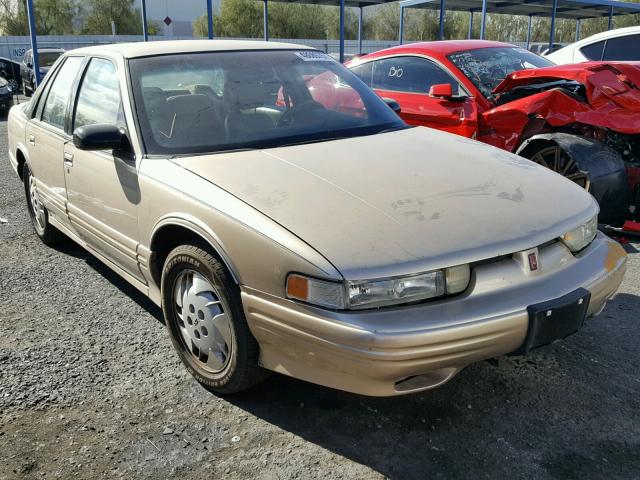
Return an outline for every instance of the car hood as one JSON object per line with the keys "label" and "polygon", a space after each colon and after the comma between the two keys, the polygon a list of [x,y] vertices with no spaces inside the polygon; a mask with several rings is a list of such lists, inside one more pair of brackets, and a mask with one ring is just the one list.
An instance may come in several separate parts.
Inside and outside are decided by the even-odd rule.
{"label": "car hood", "polygon": [[177,158],[175,163],[231,193],[300,237],[328,259],[348,279],[371,278],[422,271],[500,256],[534,247],[557,237],[587,220],[597,212],[597,206],[591,196],[568,180],[527,160],[487,145],[458,136],[421,127],[376,135],[264,150]]}
{"label": "car hood", "polygon": [[558,89],[553,89],[505,104],[512,108],[516,108],[527,113],[542,113],[545,118],[551,117],[552,124],[559,125],[576,122],[607,128],[623,133],[633,134],[640,131],[640,63],[604,62],[587,62],[585,63],[548,67],[537,69],[523,70],[511,73],[493,90],[493,94],[502,94],[519,87],[562,80],[576,81],[584,86],[584,100],[576,96],[568,98],[566,94],[558,93]]}

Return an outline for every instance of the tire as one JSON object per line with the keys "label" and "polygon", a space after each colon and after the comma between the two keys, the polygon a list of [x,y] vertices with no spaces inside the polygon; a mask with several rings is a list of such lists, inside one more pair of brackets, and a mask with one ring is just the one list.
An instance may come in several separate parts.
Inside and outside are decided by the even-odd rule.
{"label": "tire", "polygon": [[217,394],[233,394],[250,388],[262,379],[266,373],[258,365],[259,347],[248,326],[241,303],[240,291],[223,263],[209,253],[205,245],[188,244],[177,247],[170,252],[163,266],[161,286],[162,294],[162,307],[166,325],[173,345],[183,363],[194,378],[207,389]]}
{"label": "tire", "polygon": [[23,167],[23,172],[24,186],[27,205],[28,210],[35,232],[42,242],[48,246],[56,244],[65,238],[63,234],[49,223],[49,215],[47,209],[41,202],[34,183],[35,178],[32,173],[28,164],[26,162]]}
{"label": "tire", "polygon": [[628,214],[629,190],[625,163],[617,152],[600,142],[593,139],[564,133],[555,133],[537,135],[525,141],[516,153],[522,156],[553,170],[578,184],[589,191],[597,201],[600,207],[600,211],[598,219],[599,223],[616,227],[621,226],[624,222]]}

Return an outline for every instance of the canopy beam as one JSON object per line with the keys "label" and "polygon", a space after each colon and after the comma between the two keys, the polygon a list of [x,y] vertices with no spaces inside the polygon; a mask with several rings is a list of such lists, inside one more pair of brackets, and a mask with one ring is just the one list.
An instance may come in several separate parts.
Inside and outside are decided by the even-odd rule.
{"label": "canopy beam", "polygon": [[[141,9],[142,21],[143,39],[145,42],[148,41],[148,32],[147,17],[146,4],[146,0],[141,0]],[[27,0],[30,2],[31,4],[31,0]]]}
{"label": "canopy beam", "polygon": [[214,38],[213,22],[213,17],[212,0],[206,0],[207,8],[207,18],[208,36],[209,40]]}
{"label": "canopy beam", "polygon": [[31,41],[32,57],[33,66],[35,82],[35,86],[39,85],[41,80],[39,64],[39,59],[37,43],[37,35],[36,24],[33,6],[33,0],[27,0],[27,11],[30,37]]}

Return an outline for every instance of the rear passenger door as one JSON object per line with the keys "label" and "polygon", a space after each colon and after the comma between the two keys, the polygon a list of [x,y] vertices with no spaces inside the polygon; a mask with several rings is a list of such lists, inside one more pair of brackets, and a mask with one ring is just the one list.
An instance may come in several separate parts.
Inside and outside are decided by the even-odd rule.
{"label": "rear passenger door", "polygon": [[[136,160],[133,154],[110,151],[86,151],[75,148],[72,141],[64,147],[64,170],[70,222],[77,234],[94,250],[111,263],[136,279],[143,282],[143,277],[138,267],[137,254],[138,236],[137,206],[140,199]],[[95,57],[89,61],[80,82],[71,120],[70,133],[79,127],[96,124],[111,124],[127,129],[127,124],[123,111],[123,96],[121,92],[125,90],[115,62],[111,59]]]}
{"label": "rear passenger door", "polygon": [[84,57],[69,56],[55,73],[55,76],[39,97],[35,113],[26,126],[26,140],[29,156],[29,163],[33,174],[36,180],[36,187],[43,203],[46,207],[54,224],[58,222],[67,225],[65,185],[63,165],[63,157],[64,145],[72,139],[65,131],[69,113],[70,96]]}

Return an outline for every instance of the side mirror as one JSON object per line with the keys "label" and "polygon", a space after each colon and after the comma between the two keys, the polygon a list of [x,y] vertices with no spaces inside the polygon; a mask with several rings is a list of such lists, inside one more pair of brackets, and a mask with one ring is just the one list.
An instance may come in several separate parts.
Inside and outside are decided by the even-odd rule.
{"label": "side mirror", "polygon": [[401,112],[401,107],[399,103],[395,100],[391,98],[382,98],[382,99],[396,114],[400,114]]}
{"label": "side mirror", "polygon": [[33,66],[31,62],[27,62],[26,65],[28,68],[32,68],[32,66]]}
{"label": "side mirror", "polygon": [[437,98],[449,99],[453,97],[453,92],[451,84],[437,84],[431,86],[429,92],[429,96]]}
{"label": "side mirror", "polygon": [[128,149],[128,139],[125,129],[109,124],[96,124],[92,125],[88,125],[75,129],[73,133],[73,142],[76,148],[83,150],[124,150]]}

